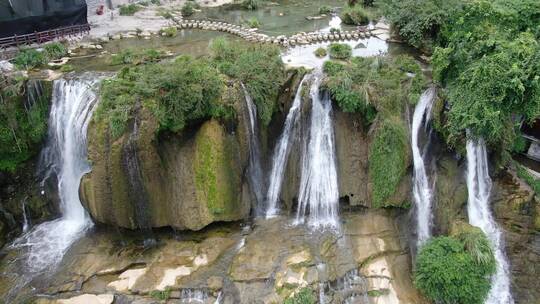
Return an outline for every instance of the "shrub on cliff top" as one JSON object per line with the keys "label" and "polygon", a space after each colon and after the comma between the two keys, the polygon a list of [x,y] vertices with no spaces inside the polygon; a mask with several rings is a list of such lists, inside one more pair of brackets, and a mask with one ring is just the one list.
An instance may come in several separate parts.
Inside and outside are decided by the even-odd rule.
{"label": "shrub on cliff top", "polygon": [[190,57],[181,57],[174,61],[163,64],[149,64],[142,66],[124,68],[115,78],[103,81],[101,91],[102,100],[97,108],[95,117],[98,121],[104,119],[108,121],[113,137],[117,137],[124,133],[127,121],[131,118],[133,108],[138,103],[149,109],[156,117],[159,123],[159,130],[164,131],[178,132],[188,125],[213,117],[219,117],[225,113],[224,105],[219,102],[224,83],[222,78],[218,71],[205,59],[194,59]]}
{"label": "shrub on cliff top", "polygon": [[257,107],[259,118],[263,125],[268,125],[271,119],[273,114],[277,109],[276,103],[281,85],[285,77],[284,66],[280,56],[280,50],[277,46],[263,45],[257,45],[234,42],[221,38],[217,38],[212,43],[210,47],[212,56],[216,65],[220,71],[229,76],[240,80],[246,87]]}
{"label": "shrub on cliff top", "polygon": [[352,49],[349,45],[345,44],[335,43],[329,44],[328,51],[330,58],[335,59],[344,60],[349,59],[352,55]]}
{"label": "shrub on cliff top", "polygon": [[401,56],[396,58],[382,57],[367,58],[357,57],[352,58],[349,63],[341,63],[334,61],[326,61],[323,67],[324,72],[328,75],[325,85],[332,94],[333,98],[344,112],[359,112],[363,114],[367,124],[371,123],[375,118],[377,110],[385,115],[400,115],[407,100],[413,104],[427,86],[427,82],[416,62],[410,58]]}
{"label": "shrub on cliff top", "polygon": [[[489,246],[489,252],[487,253],[488,259],[487,263],[479,263],[475,256],[468,251],[467,243],[455,238],[443,236],[434,238],[429,241],[420,249],[416,262],[416,268],[414,272],[414,283],[424,294],[434,302],[448,304],[461,303],[482,304],[490,288],[490,277],[495,271],[495,262],[493,254]],[[474,236],[476,243],[487,244],[488,242],[483,232],[480,237]],[[480,249],[485,251],[485,246],[481,245],[484,249]],[[477,245],[472,246],[478,249]]]}

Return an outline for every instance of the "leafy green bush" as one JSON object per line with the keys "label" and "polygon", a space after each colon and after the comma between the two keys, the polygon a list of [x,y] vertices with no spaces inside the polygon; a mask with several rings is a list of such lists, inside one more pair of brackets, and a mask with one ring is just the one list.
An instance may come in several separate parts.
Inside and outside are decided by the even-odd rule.
{"label": "leafy green bush", "polygon": [[241,7],[248,10],[254,10],[258,9],[260,5],[260,1],[258,0],[243,0],[241,4]]}
{"label": "leafy green bush", "polygon": [[345,24],[352,25],[366,25],[369,23],[370,19],[369,13],[360,5],[354,5],[356,6],[348,7],[344,8],[341,14],[341,18],[343,23]]}
{"label": "leafy green bush", "polygon": [[175,26],[171,26],[171,27],[164,28],[160,30],[160,33],[165,35],[167,37],[176,37],[178,33],[178,31],[176,27]]}
{"label": "leafy green bush", "polygon": [[416,47],[430,49],[433,42],[437,37],[440,29],[443,25],[447,23],[450,17],[460,11],[463,0],[382,0],[380,3],[384,14],[397,29],[400,36],[404,38],[407,42]]}
{"label": "leafy green bush", "polygon": [[255,17],[250,17],[245,23],[248,27],[253,28],[259,28],[261,24],[257,18]]}
{"label": "leafy green bush", "polygon": [[222,117],[226,111],[226,106],[219,101],[225,83],[218,71],[205,59],[195,59],[183,56],[172,62],[165,64],[149,64],[141,66],[125,68],[115,78],[103,81],[101,89],[101,100],[94,117],[97,121],[106,120],[109,124],[113,137],[117,137],[123,134],[127,122],[131,117],[133,109],[139,103],[150,110],[159,122],[159,131],[165,131],[178,132],[187,126],[212,117]]}
{"label": "leafy green bush", "polygon": [[328,14],[332,13],[333,10],[332,7],[331,7],[327,5],[322,5],[324,6],[319,7],[318,13],[322,15],[323,14]]}
{"label": "leafy green bush", "polygon": [[510,0],[476,1],[454,0],[447,1],[431,0],[383,0],[383,7],[386,15],[397,29],[401,36],[414,46],[431,49],[431,44],[435,44],[432,60],[434,77],[445,89],[446,102],[449,107],[444,128],[447,133],[446,139],[452,146],[464,145],[467,129],[471,137],[483,137],[491,147],[502,154],[502,159],[507,159],[508,151],[512,149],[515,135],[512,118],[516,116],[522,117],[527,121],[531,121],[540,116],[540,83],[537,77],[540,72],[540,28],[540,2],[533,0]]}
{"label": "leafy green bush", "polygon": [[278,47],[269,45],[257,45],[232,42],[222,38],[217,38],[212,43],[210,47],[214,62],[221,72],[231,77],[236,78],[244,84],[256,105],[259,117],[263,125],[268,125],[271,119],[273,114],[277,109],[276,103],[280,87],[283,82],[285,77],[284,66],[280,56],[280,50]]}
{"label": "leafy green bush", "polygon": [[[363,114],[366,123],[369,124],[374,120],[377,110],[387,116],[401,116],[403,106],[402,101],[413,98],[417,98],[427,86],[427,82],[418,65],[414,60],[399,56],[394,58],[381,57],[369,58],[353,57],[348,64],[332,61],[324,62],[323,69],[328,76],[325,85],[329,90],[341,109],[346,112],[359,112]],[[412,78],[407,75],[413,68],[415,73]]]}
{"label": "leafy green bush", "polygon": [[328,51],[330,58],[335,59],[345,60],[350,58],[352,55],[352,49],[349,45],[345,44],[335,43],[329,44]]}
{"label": "leafy green bush", "polygon": [[47,58],[45,53],[38,51],[34,49],[22,49],[16,56],[13,60],[15,66],[20,69],[31,69],[39,67],[47,63]]}
{"label": "leafy green bush", "polygon": [[163,53],[161,51],[153,49],[145,49],[139,50],[127,49],[123,49],[120,53],[112,55],[110,64],[113,65],[136,64],[135,65],[144,63],[153,62],[157,62],[163,57]]}
{"label": "leafy green bush", "polygon": [[128,5],[123,5],[119,6],[119,14],[122,16],[131,16],[142,9],[142,8],[140,5],[136,4],[126,4]]}
{"label": "leafy green bush", "polygon": [[455,238],[451,237],[437,237],[432,239],[421,248],[417,257],[416,264],[416,268],[414,272],[414,283],[428,298],[437,303],[453,304],[454,303],[461,303],[482,304],[490,288],[490,277],[495,271],[495,260],[493,254],[489,245],[485,246],[488,242],[484,234],[476,234],[474,243],[480,243],[480,249],[475,245],[473,250],[478,250],[482,251],[488,249],[489,252],[483,252],[488,258],[487,263],[478,263],[477,259],[466,248],[467,245]]}
{"label": "leafy green bush", "polygon": [[181,9],[181,11],[182,15],[186,17],[190,16],[194,14],[196,8],[194,3],[190,1],[187,1],[183,6]]}
{"label": "leafy green bush", "polygon": [[33,156],[39,151],[39,147],[47,131],[47,125],[49,102],[51,91],[49,86],[43,86],[42,94],[34,100],[27,99],[28,89],[26,85],[27,80],[22,78],[20,79],[8,79],[7,85],[0,88],[0,171],[14,171],[24,162]]}
{"label": "leafy green bush", "polygon": [[161,4],[160,0],[150,0],[151,3],[155,5],[161,5]]}
{"label": "leafy green bush", "polygon": [[380,124],[376,129],[369,152],[369,167],[368,172],[370,180],[372,184],[372,199],[374,208],[389,206],[388,199],[393,195],[406,172],[407,165],[408,141],[405,125],[400,121],[390,118],[388,119],[383,119]]}
{"label": "leafy green bush", "polygon": [[325,48],[321,47],[317,48],[314,52],[315,56],[318,57],[325,57],[327,54],[327,52]]}
{"label": "leafy green bush", "polygon": [[47,57],[48,58],[53,60],[58,59],[64,57],[68,54],[67,49],[62,43],[58,42],[54,42],[44,46],[44,51]]}
{"label": "leafy green bush", "polygon": [[531,31],[540,21],[540,4],[536,1],[507,1],[498,0],[490,2],[469,2],[443,26],[441,33],[441,46],[435,49],[433,60],[435,78],[448,88],[448,101],[451,107],[448,116],[447,128],[450,134],[449,139],[453,145],[461,141],[465,135],[465,130],[469,130],[473,137],[481,136],[493,147],[509,150],[515,137],[512,119],[515,115],[522,116],[526,121],[531,121],[540,115],[540,84],[538,77],[540,70],[540,45],[536,36]]}
{"label": "leafy green bush", "polygon": [[283,304],[313,304],[317,303],[317,300],[312,289],[305,287],[301,289],[291,297],[286,299]]}
{"label": "leafy green bush", "polygon": [[323,71],[327,74],[331,76],[335,76],[340,72],[344,71],[346,69],[346,65],[344,63],[337,61],[332,60],[328,60],[323,63]]}

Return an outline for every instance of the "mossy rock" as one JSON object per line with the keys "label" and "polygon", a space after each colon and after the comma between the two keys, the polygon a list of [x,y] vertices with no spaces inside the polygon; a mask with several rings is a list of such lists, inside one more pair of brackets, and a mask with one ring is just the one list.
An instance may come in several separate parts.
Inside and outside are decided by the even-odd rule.
{"label": "mossy rock", "polygon": [[233,143],[227,140],[224,130],[217,121],[212,120],[204,124],[197,134],[195,141],[195,154],[193,166],[198,201],[205,202],[209,211],[212,215],[226,218],[232,216],[235,211],[235,205],[238,200],[237,194],[241,184],[240,175],[235,174],[234,163],[234,157],[236,148]]}

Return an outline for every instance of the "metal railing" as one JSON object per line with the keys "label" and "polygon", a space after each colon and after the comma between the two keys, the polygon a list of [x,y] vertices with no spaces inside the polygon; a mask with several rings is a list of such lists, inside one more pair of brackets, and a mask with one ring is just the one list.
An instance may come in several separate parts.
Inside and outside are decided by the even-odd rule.
{"label": "metal railing", "polygon": [[18,47],[26,45],[35,44],[39,44],[54,40],[56,39],[79,35],[90,31],[90,24],[84,24],[82,25],[75,25],[66,27],[62,27],[50,30],[38,32],[22,35],[15,35],[10,37],[0,38],[0,48]]}

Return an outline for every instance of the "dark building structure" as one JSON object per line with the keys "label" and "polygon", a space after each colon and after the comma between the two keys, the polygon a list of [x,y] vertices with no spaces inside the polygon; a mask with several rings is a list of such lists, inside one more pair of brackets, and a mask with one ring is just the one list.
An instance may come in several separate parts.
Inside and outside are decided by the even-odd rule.
{"label": "dark building structure", "polygon": [[37,32],[45,31],[61,27],[87,24],[87,5],[85,0],[0,0],[0,38],[8,37],[16,35],[22,35]]}

